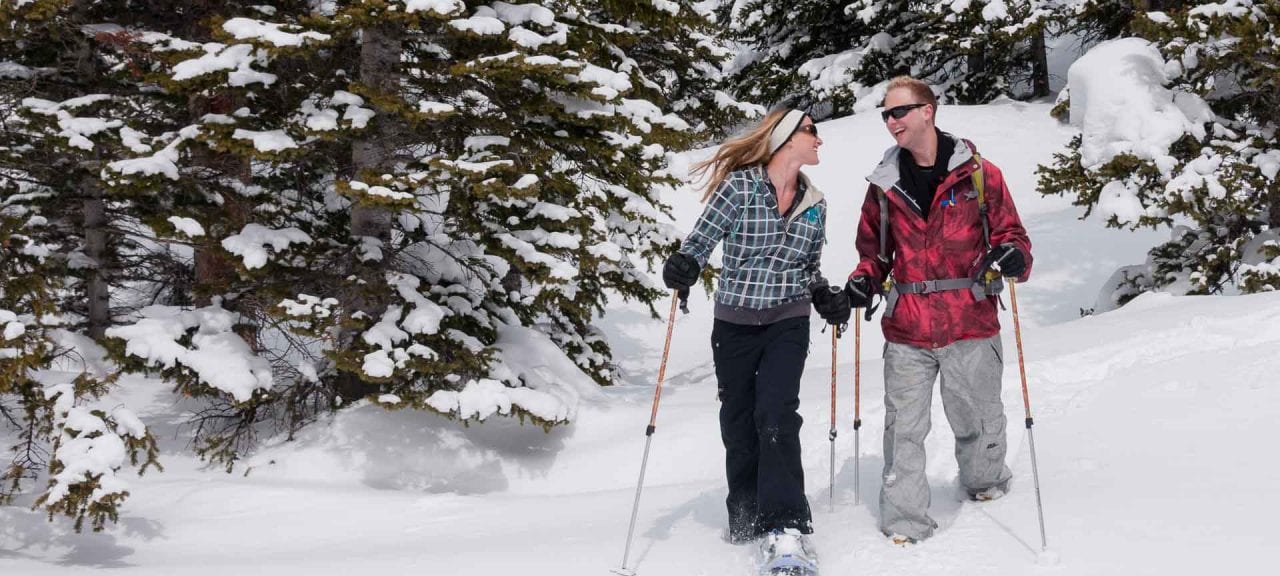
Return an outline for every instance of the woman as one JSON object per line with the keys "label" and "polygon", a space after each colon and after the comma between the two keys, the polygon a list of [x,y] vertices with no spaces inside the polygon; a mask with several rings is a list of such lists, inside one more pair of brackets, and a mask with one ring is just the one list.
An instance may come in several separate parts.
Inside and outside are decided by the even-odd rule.
{"label": "woman", "polygon": [[812,533],[810,510],[805,496],[799,434],[802,420],[797,412],[799,384],[808,350],[810,304],[830,324],[844,324],[851,315],[847,296],[840,288],[831,288],[818,270],[825,235],[826,205],[821,193],[800,170],[801,166],[818,164],[818,150],[822,143],[812,119],[800,110],[774,110],[746,134],[724,142],[713,157],[697,166],[694,174],[711,175],[704,201],[708,203],[690,235],[664,265],[663,278],[668,288],[685,291],[695,283],[717,243],[724,242],[723,264],[715,297],[712,345],[719,391],[721,432],[727,458],[729,541],[741,544],[769,534],[764,544],[767,553],[781,537],[803,545],[802,535]]}

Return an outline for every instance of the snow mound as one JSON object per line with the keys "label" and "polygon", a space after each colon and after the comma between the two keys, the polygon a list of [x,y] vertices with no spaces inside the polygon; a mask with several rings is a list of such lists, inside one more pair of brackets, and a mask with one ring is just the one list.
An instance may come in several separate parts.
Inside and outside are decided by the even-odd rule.
{"label": "snow mound", "polygon": [[1212,114],[1207,104],[1196,95],[1168,89],[1164,86],[1181,73],[1180,64],[1163,60],[1155,46],[1140,38],[1127,38],[1101,43],[1079,59],[1068,71],[1070,102],[1070,122],[1082,130],[1082,163],[1087,168],[1097,167],[1125,152],[1172,168],[1173,162],[1164,163],[1170,145],[1184,134],[1189,133],[1201,138],[1205,133],[1204,123],[1212,120]]}

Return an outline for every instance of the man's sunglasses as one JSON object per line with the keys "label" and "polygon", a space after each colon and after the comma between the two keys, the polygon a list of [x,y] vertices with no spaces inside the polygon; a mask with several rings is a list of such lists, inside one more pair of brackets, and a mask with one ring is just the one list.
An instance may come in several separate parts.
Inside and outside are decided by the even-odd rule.
{"label": "man's sunglasses", "polygon": [[912,110],[928,105],[923,103],[919,103],[915,104],[901,105],[886,109],[881,111],[882,120],[886,123],[891,116],[895,119],[902,119]]}
{"label": "man's sunglasses", "polygon": [[806,132],[817,138],[818,134],[818,130],[815,124],[810,124],[808,125],[801,125],[797,127],[797,131]]}

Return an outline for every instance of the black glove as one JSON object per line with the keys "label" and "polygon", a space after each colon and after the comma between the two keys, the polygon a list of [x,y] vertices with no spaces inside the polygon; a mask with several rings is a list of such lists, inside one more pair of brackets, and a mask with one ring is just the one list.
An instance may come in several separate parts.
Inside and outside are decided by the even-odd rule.
{"label": "black glove", "polygon": [[683,253],[675,252],[666,261],[663,268],[663,280],[668,289],[686,291],[698,281],[700,274],[700,267],[696,259]]}
{"label": "black glove", "polygon": [[1026,270],[1026,264],[1025,255],[1015,245],[1006,243],[992,248],[988,256],[990,262],[998,267],[1003,276],[1016,278],[1022,276]]}
{"label": "black glove", "polygon": [[867,308],[871,303],[872,296],[876,293],[870,278],[862,275],[858,275],[850,278],[846,284],[844,291],[849,301],[852,308]]}
{"label": "black glove", "polygon": [[812,302],[815,309],[818,313],[828,324],[837,325],[845,324],[850,320],[852,310],[847,296],[844,291],[837,287],[826,285],[813,289],[812,294]]}

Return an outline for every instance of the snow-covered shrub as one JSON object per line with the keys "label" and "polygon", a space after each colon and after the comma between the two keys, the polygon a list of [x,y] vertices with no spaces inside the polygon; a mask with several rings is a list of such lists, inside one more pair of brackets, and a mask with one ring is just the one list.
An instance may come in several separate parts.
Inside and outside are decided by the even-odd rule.
{"label": "snow-covered shrub", "polygon": [[1188,227],[1151,251],[1149,287],[1196,294],[1217,293],[1234,284],[1247,293],[1276,288],[1266,243],[1254,240],[1280,227],[1280,153],[1275,143],[1280,107],[1280,79],[1273,72],[1280,55],[1280,8],[1275,3],[1243,0],[1223,3],[1196,3],[1167,12],[1139,13],[1133,21],[1134,37],[1101,43],[1073,65],[1069,74],[1071,122],[1081,128],[1083,134],[1039,172],[1041,193],[1066,195],[1085,208],[1085,216],[1097,211],[1111,228]]}

